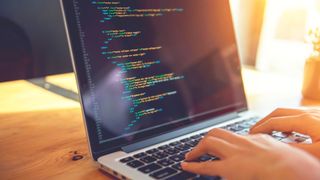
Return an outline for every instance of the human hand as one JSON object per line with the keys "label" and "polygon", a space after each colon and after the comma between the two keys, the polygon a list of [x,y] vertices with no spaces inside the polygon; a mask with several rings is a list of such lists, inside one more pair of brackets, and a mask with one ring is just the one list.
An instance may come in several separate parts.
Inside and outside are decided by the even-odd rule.
{"label": "human hand", "polygon": [[272,131],[277,131],[289,133],[296,132],[310,136],[312,140],[312,144],[302,144],[304,143],[291,144],[291,145],[302,149],[312,154],[320,159],[320,111],[314,110],[285,109],[279,108],[274,111],[256,124],[251,128],[250,132],[251,134],[264,133],[272,133]]}
{"label": "human hand", "polygon": [[278,141],[267,135],[258,135],[242,136],[220,129],[214,129],[207,134],[193,150],[186,155],[186,161],[192,161],[203,155],[207,154],[217,156],[221,160],[202,162],[184,162],[180,164],[184,170],[199,174],[210,176],[220,176],[229,180],[240,179],[289,179],[293,180],[298,179],[320,179],[320,163],[314,158],[305,152]]}

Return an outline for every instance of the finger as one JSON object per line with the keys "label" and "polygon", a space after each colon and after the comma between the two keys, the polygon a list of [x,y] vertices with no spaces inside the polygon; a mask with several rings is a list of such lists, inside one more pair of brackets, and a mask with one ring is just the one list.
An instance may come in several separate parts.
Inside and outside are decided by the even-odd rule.
{"label": "finger", "polygon": [[303,110],[297,109],[295,109],[279,108],[275,110],[268,115],[264,118],[258,122],[254,125],[253,124],[252,128],[256,127],[260,125],[266,121],[273,117],[284,116],[288,116],[297,115],[305,113]]}
{"label": "finger", "polygon": [[302,114],[306,112],[300,109],[295,109],[283,108],[279,108],[275,110],[264,118],[255,124],[253,127],[257,126],[263,123],[269,119],[273,117],[285,116],[289,116]]}
{"label": "finger", "polygon": [[207,154],[213,155],[223,159],[223,158],[234,153],[235,147],[231,144],[221,139],[215,137],[207,136],[203,138],[199,143],[193,150],[186,154],[185,158],[188,162],[189,161],[196,159],[201,156]]}
{"label": "finger", "polygon": [[198,163],[182,162],[181,165],[182,169],[193,173],[198,174],[210,176],[224,176],[224,175],[227,171],[227,166],[223,164],[225,163],[222,161],[208,161],[206,162]]}
{"label": "finger", "polygon": [[212,136],[217,138],[222,139],[232,144],[236,144],[242,141],[243,141],[244,138],[243,137],[239,135],[223,129],[219,128],[214,128],[216,129],[213,129],[208,132],[206,136]]}
{"label": "finger", "polygon": [[256,134],[259,133],[271,133],[272,131],[289,132],[298,132],[304,134],[308,134],[308,128],[304,127],[306,126],[301,126],[301,119],[303,119],[304,114],[301,115],[293,116],[280,117],[272,118],[262,124],[251,129],[250,133]]}

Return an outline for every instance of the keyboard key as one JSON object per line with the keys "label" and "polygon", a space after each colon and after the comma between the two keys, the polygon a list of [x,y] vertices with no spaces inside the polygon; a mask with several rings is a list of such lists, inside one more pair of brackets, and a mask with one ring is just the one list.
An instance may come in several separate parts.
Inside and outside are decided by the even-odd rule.
{"label": "keyboard key", "polygon": [[177,171],[171,168],[167,167],[167,168],[161,170],[153,173],[149,175],[152,177],[156,179],[162,179],[174,174],[178,172]]}
{"label": "keyboard key", "polygon": [[170,148],[165,150],[164,151],[164,152],[170,155],[173,155],[178,153],[180,152],[176,149],[174,148]]}
{"label": "keyboard key", "polygon": [[171,167],[177,170],[182,171],[182,168],[180,163],[178,163],[174,165]]}
{"label": "keyboard key", "polygon": [[129,162],[130,161],[134,160],[135,159],[131,157],[127,157],[122,159],[121,158],[120,162],[125,163]]}
{"label": "keyboard key", "polygon": [[161,166],[157,164],[153,163],[152,164],[139,168],[138,170],[144,173],[148,174],[154,171],[161,169]]}
{"label": "keyboard key", "polygon": [[137,168],[144,165],[145,164],[140,161],[136,160],[132,161],[126,164],[129,166],[133,168]]}
{"label": "keyboard key", "polygon": [[205,136],[207,133],[208,132],[204,132],[199,134],[202,136]]}
{"label": "keyboard key", "polygon": [[255,122],[248,121],[244,123],[244,125],[250,127],[256,124]]}
{"label": "keyboard key", "polygon": [[168,145],[172,146],[176,146],[182,143],[177,141],[175,142],[173,142]]}
{"label": "keyboard key", "polygon": [[248,119],[250,120],[246,121],[246,123],[250,124],[250,126],[251,126],[257,123],[258,121],[258,119],[256,118],[251,118],[253,119]]}
{"label": "keyboard key", "polygon": [[252,124],[245,122],[244,122],[240,125],[244,128],[249,128],[253,125]]}
{"label": "keyboard key", "polygon": [[190,137],[192,139],[198,139],[203,137],[200,135],[195,135]]}
{"label": "keyboard key", "polygon": [[143,152],[141,153],[139,153],[132,156],[136,158],[141,158],[147,155],[147,154]]}
{"label": "keyboard key", "polygon": [[158,147],[158,149],[163,150],[170,148],[171,147],[167,145],[163,145],[163,146]]}
{"label": "keyboard key", "polygon": [[273,133],[272,136],[275,137],[287,138],[288,136],[289,135],[281,132],[275,132],[277,133]]}
{"label": "keyboard key", "polygon": [[157,149],[152,149],[145,152],[149,154],[153,154],[160,151]]}
{"label": "keyboard key", "polygon": [[183,172],[179,173],[175,175],[168,178],[166,179],[169,180],[183,180],[192,178],[197,176],[197,174],[195,174],[188,172]]}
{"label": "keyboard key", "polygon": [[279,137],[272,137],[278,140],[279,141],[280,141],[285,138]]}
{"label": "keyboard key", "polygon": [[294,133],[293,135],[294,137],[298,137],[307,139],[311,137],[303,134],[298,133]]}
{"label": "keyboard key", "polygon": [[218,176],[200,176],[193,179],[194,180],[221,180],[222,178]]}
{"label": "keyboard key", "polygon": [[185,144],[181,144],[174,147],[180,151],[185,151],[190,149],[191,147]]}
{"label": "keyboard key", "polygon": [[253,117],[248,120],[254,122],[255,122],[255,123],[259,121],[261,119],[258,117]]}
{"label": "keyboard key", "polygon": [[212,158],[212,157],[208,155],[204,155],[198,158],[198,160],[202,162],[211,160]]}
{"label": "keyboard key", "polygon": [[236,134],[241,135],[246,135],[250,132],[249,131],[248,129],[243,129],[245,130],[235,132]]}
{"label": "keyboard key", "polygon": [[259,120],[256,118],[249,118],[251,119],[247,119],[233,124],[227,126],[227,127],[232,126],[236,126],[238,127],[234,129],[237,131],[238,131],[237,128],[244,129],[249,128],[253,125],[257,123],[256,122]]}
{"label": "keyboard key", "polygon": [[227,125],[227,130],[234,132],[236,132],[241,130],[244,128],[241,128],[237,125],[233,124],[228,126]]}
{"label": "keyboard key", "polygon": [[190,141],[185,144],[191,147],[194,147],[199,143],[196,141]]}
{"label": "keyboard key", "polygon": [[180,151],[185,151],[190,149],[192,147],[187,145],[187,144],[181,144],[174,147]]}
{"label": "keyboard key", "polygon": [[163,152],[159,152],[154,154],[153,153],[153,157],[157,158],[158,159],[163,159],[167,157],[169,155]]}
{"label": "keyboard key", "polygon": [[235,127],[237,130],[238,131],[244,130],[244,127],[242,125],[238,124],[236,125],[235,126]]}
{"label": "keyboard key", "polygon": [[191,140],[191,138],[185,138],[179,141],[182,142],[184,143],[187,142]]}
{"label": "keyboard key", "polygon": [[248,129],[248,127],[247,127],[241,123],[240,124],[239,122],[238,127],[244,129]]}
{"label": "keyboard key", "polygon": [[156,158],[154,158],[150,156],[146,156],[140,159],[140,160],[148,164],[149,163],[156,161]]}
{"label": "keyboard key", "polygon": [[168,159],[165,159],[158,161],[159,164],[163,166],[168,166],[174,164],[174,161]]}
{"label": "keyboard key", "polygon": [[183,155],[175,155],[168,158],[176,162],[180,162],[185,159]]}
{"label": "keyboard key", "polygon": [[307,139],[303,137],[298,137],[294,139],[295,142],[300,143],[305,142]]}
{"label": "keyboard key", "polygon": [[190,153],[189,149],[188,151],[184,151],[179,154],[180,155],[184,157],[185,157],[185,156],[189,151]]}
{"label": "keyboard key", "polygon": [[220,160],[218,157],[212,156],[211,162],[212,161]]}
{"label": "keyboard key", "polygon": [[198,144],[199,143],[201,139],[197,140],[194,140],[194,143]]}

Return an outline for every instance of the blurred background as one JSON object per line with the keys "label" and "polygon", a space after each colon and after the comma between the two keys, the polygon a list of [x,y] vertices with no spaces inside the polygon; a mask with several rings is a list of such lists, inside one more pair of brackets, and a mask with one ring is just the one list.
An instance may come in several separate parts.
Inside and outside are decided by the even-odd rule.
{"label": "blurred background", "polygon": [[17,0],[1,0],[0,3],[0,81],[5,81],[19,79],[26,79],[45,76],[46,75],[63,73],[72,71],[70,56],[68,50],[67,43],[62,16],[58,0],[29,0],[25,1]]}
{"label": "blurred background", "polygon": [[[230,0],[233,13],[242,64],[255,68],[262,71],[269,71],[297,76],[302,76],[304,64],[312,49],[310,44],[306,42],[306,35],[309,29],[320,24],[320,0]],[[19,79],[27,79],[49,75],[72,72],[72,69],[63,22],[58,0],[30,0],[26,1],[16,0],[0,0],[0,82]]]}

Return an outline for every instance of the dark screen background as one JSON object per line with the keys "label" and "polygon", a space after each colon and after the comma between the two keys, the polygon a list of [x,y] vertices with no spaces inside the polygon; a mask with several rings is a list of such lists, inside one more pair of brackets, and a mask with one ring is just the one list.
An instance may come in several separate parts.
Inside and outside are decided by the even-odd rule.
{"label": "dark screen background", "polygon": [[65,2],[67,19],[72,42],[74,46],[74,52],[83,55],[74,57],[79,80],[81,93],[90,137],[93,148],[98,149],[117,140],[117,144],[127,143],[153,136],[215,117],[222,114],[246,108],[246,103],[241,76],[241,70],[228,0],[215,1],[211,0],[161,0],[113,1],[81,1],[73,0],[73,3]]}

